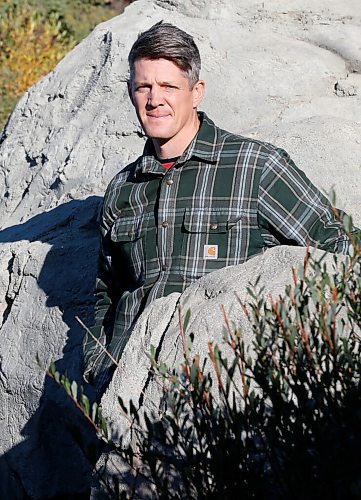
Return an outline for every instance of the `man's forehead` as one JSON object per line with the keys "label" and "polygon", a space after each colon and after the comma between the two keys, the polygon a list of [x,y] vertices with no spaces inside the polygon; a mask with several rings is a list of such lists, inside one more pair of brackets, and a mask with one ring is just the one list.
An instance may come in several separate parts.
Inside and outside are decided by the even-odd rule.
{"label": "man's forehead", "polygon": [[178,65],[173,61],[170,59],[163,57],[155,58],[151,58],[141,57],[143,58],[139,58],[134,61],[134,66],[137,67],[150,66],[148,67],[155,66],[164,66],[173,67],[173,66],[178,69],[180,69]]}
{"label": "man's forehead", "polygon": [[164,82],[169,82],[181,79],[188,79],[187,73],[180,68],[172,61],[164,58],[152,59],[141,58],[134,62],[133,79],[137,81],[142,80],[147,80],[155,78],[163,81]]}

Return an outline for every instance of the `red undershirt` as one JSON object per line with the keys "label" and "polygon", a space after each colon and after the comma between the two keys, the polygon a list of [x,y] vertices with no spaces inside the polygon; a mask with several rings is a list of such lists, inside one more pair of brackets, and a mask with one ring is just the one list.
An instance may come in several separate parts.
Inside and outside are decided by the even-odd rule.
{"label": "red undershirt", "polygon": [[159,159],[160,162],[165,169],[168,170],[172,167],[178,158],[179,157],[174,157],[176,158],[163,159]]}

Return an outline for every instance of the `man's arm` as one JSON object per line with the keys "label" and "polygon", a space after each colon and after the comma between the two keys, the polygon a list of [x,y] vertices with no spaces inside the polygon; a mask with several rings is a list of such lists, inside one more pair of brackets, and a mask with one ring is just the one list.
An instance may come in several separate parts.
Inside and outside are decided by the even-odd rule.
{"label": "man's arm", "polygon": [[103,203],[99,226],[100,230],[100,244],[98,262],[98,268],[95,289],[96,302],[95,307],[95,319],[94,326],[89,329],[92,334],[97,340],[97,341],[87,332],[83,340],[84,363],[84,377],[86,381],[91,382],[93,376],[94,368],[100,363],[100,359],[104,356],[104,351],[98,342],[105,347],[109,342],[112,328],[113,310],[112,276],[109,237],[109,226],[104,214],[105,210]]}
{"label": "man's arm", "polygon": [[[261,177],[259,190],[258,209],[259,224],[264,230],[263,237],[267,246],[273,246],[277,244],[294,244],[303,246],[310,245],[327,251],[347,254],[350,249],[350,241],[344,230],[342,222],[336,216],[335,212],[329,201],[296,166],[285,151],[281,149],[275,149],[270,155],[266,163]],[[341,218],[345,215],[342,211],[338,211]]]}

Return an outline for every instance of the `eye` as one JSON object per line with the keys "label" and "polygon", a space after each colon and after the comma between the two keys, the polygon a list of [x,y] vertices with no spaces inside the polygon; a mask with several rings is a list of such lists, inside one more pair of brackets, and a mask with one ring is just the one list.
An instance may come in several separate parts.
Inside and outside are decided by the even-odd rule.
{"label": "eye", "polygon": [[139,85],[135,87],[135,91],[138,92],[147,92],[151,86],[147,85],[141,84],[143,85]]}
{"label": "eye", "polygon": [[165,84],[167,85],[164,85],[165,90],[168,92],[170,92],[176,90],[177,88],[176,86],[169,84]]}

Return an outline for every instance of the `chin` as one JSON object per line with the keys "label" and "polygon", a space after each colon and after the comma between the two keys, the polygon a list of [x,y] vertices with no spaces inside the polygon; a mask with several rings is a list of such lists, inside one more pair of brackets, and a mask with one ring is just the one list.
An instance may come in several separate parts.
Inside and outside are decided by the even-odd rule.
{"label": "chin", "polygon": [[158,141],[159,145],[164,144],[169,140],[172,138],[168,136],[160,136],[159,134],[155,134],[151,135],[146,134],[147,137],[153,140],[154,140]]}
{"label": "chin", "polygon": [[145,128],[144,126],[144,129],[146,136],[153,139],[161,140],[165,140],[171,139],[172,135],[169,131],[163,131],[158,129],[154,127],[149,127]]}

